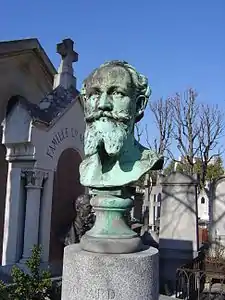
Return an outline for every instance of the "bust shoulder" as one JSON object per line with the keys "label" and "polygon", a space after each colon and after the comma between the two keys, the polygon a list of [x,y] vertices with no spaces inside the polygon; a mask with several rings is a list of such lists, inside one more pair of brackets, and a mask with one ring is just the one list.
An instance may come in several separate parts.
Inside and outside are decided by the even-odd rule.
{"label": "bust shoulder", "polygon": [[133,182],[137,181],[140,177],[150,170],[155,170],[162,169],[163,165],[163,157],[159,156],[152,151],[147,149],[136,141],[131,145],[127,146],[127,150],[125,149],[121,154],[118,160],[112,165],[109,159],[105,162],[106,166],[102,167],[98,154],[96,154],[87,158],[82,162],[80,167],[81,179],[81,184],[91,187],[97,187],[101,188],[104,187],[121,186],[128,185]]}

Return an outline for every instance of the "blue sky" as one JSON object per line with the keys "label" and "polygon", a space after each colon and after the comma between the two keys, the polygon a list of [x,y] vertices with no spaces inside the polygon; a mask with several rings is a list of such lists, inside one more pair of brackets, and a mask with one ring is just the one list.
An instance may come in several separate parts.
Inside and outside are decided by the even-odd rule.
{"label": "blue sky", "polygon": [[[59,63],[59,57],[56,53],[56,44],[64,38],[72,38],[76,44],[76,49],[79,54],[79,62],[75,64],[76,75],[78,79],[78,87],[91,70],[106,60],[115,59],[123,59],[134,65],[139,71],[148,76],[150,85],[152,89],[152,99],[170,96],[177,92],[181,92],[192,86],[198,91],[200,101],[210,103],[218,103],[223,109],[225,105],[225,0],[219,0],[144,0],[140,1],[130,0],[116,0],[112,1],[100,0],[68,0],[64,1],[42,0],[34,1],[26,0],[3,0],[1,4],[0,33],[0,40],[8,40],[34,37],[38,38],[43,47],[56,67]],[[147,111],[141,125],[148,123],[152,134],[156,133],[149,111]]]}

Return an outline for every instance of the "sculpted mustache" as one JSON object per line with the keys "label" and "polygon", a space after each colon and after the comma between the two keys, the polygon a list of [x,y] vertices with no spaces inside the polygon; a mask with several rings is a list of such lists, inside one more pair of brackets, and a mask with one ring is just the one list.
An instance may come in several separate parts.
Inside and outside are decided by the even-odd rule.
{"label": "sculpted mustache", "polygon": [[132,117],[126,114],[120,113],[114,114],[116,113],[105,111],[99,111],[97,112],[92,114],[88,116],[88,114],[85,118],[86,122],[92,122],[92,121],[100,119],[102,117],[107,117],[114,120],[124,122],[130,121]]}

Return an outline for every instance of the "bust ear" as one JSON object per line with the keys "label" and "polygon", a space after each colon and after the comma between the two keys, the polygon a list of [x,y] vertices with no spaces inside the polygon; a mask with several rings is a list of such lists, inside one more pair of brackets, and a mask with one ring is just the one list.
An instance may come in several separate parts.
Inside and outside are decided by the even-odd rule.
{"label": "bust ear", "polygon": [[142,95],[138,96],[138,97],[136,101],[136,115],[135,122],[139,122],[142,118],[144,114],[144,111],[146,107],[148,100],[148,98],[143,95]]}

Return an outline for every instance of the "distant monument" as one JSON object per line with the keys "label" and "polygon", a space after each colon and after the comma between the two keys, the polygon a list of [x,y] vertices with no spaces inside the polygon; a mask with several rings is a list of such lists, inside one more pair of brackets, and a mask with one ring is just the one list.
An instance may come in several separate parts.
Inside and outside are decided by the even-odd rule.
{"label": "distant monument", "polygon": [[151,170],[160,170],[163,166],[163,158],[139,144],[134,137],[134,126],[143,116],[150,93],[147,78],[138,72],[126,62],[116,60],[105,63],[91,73],[84,82],[81,94],[83,98],[86,124],[84,143],[85,158],[80,166],[80,179],[82,184],[88,187],[92,195],[91,204],[95,210],[96,220],[94,226],[81,239],[80,245],[70,245],[65,248],[64,260],[62,300],[83,299],[113,299],[117,300],[158,299],[158,250],[151,248],[146,249],[142,244],[140,237],[129,227],[125,219],[125,214],[131,209],[133,205],[131,184],[136,181],[143,175]]}
{"label": "distant monument", "polygon": [[92,208],[90,204],[90,196],[88,195],[82,195],[75,199],[74,204],[75,217],[67,234],[65,238],[64,243],[66,246],[71,244],[78,243],[79,243],[81,238],[85,233],[87,231],[91,229],[93,225],[95,220],[95,216],[92,210]]}

